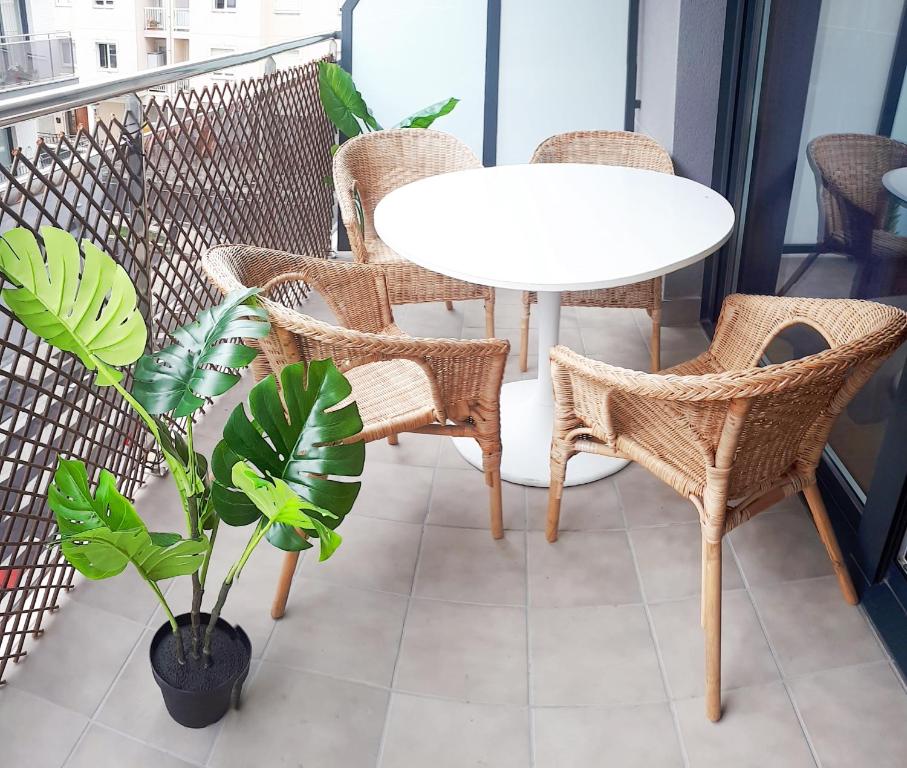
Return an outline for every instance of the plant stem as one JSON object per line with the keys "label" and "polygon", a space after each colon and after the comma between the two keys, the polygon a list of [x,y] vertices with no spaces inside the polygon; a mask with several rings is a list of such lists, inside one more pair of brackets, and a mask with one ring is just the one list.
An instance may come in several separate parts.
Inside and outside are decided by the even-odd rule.
{"label": "plant stem", "polygon": [[210,648],[215,626],[234,580],[238,577],[252,553],[272,525],[272,521],[262,518],[258,523],[240,557],[231,567],[226,576],[222,585],[216,602],[212,610],[204,638],[203,648],[204,666],[210,666]]}
{"label": "plant stem", "polygon": [[155,593],[163,608],[167,616],[176,644],[176,648],[177,660],[180,665],[185,665],[185,656],[182,639],[179,627],[173,614],[163,594],[157,584],[149,579],[148,583]]}
{"label": "plant stem", "polygon": [[202,564],[200,572],[200,580],[203,591],[206,584],[206,580],[216,538],[219,527],[219,518],[215,517],[213,522],[208,541],[209,545]]}
{"label": "plant stem", "polygon": [[[199,538],[199,521],[198,498],[196,492],[196,466],[193,435],[193,420],[191,414],[186,417],[186,432],[188,473],[190,485],[190,494],[188,498],[188,514],[191,538]],[[193,659],[198,659],[198,652],[200,633],[200,614],[204,591],[197,570],[191,574],[192,592],[192,600],[190,612],[191,626],[191,651]],[[207,554],[210,553],[210,545]]]}

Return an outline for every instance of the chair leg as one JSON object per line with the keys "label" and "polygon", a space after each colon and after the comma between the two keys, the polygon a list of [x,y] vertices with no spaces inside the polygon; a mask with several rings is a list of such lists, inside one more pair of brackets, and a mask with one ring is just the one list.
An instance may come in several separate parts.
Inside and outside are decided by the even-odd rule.
{"label": "chair leg", "polygon": [[721,542],[706,541],[704,545],[706,560],[705,599],[705,663],[706,685],[706,715],[713,722],[717,722],[721,716],[721,591],[722,569],[722,551]]}
{"label": "chair leg", "polygon": [[707,549],[705,536],[701,537],[701,595],[700,616],[701,626],[705,629],[706,615],[706,602],[707,580]]}
{"label": "chair leg", "polygon": [[661,323],[661,308],[652,311],[651,323],[652,322],[650,346],[651,362],[651,371],[654,373],[661,370],[660,345],[661,335],[660,337]]}
{"label": "chair leg", "polygon": [[567,462],[570,458],[566,455],[562,461],[552,456],[550,464],[550,480],[546,524],[546,537],[548,542],[553,543],[557,541],[559,532],[559,521]]}
{"label": "chair leg", "polygon": [[484,302],[486,333],[487,338],[494,338],[495,329],[494,322],[494,303],[495,305],[494,297],[486,298]]}
{"label": "chair leg", "polygon": [[387,436],[387,440],[388,444],[392,446],[397,446],[398,444],[398,436],[395,434]]}
{"label": "chair leg", "polygon": [[522,299],[522,309],[520,331],[519,367],[521,372],[526,372],[528,369],[528,353],[529,337],[530,315],[530,304],[528,292],[524,292]]}
{"label": "chair leg", "polygon": [[299,557],[300,551],[289,551],[285,553],[276,591],[271,610],[271,617],[276,620],[282,618],[284,614],[293,578]]}
{"label": "chair leg", "polygon": [[453,311],[454,307],[453,302],[449,300],[445,302],[446,307],[448,311]]}
{"label": "chair leg", "polygon": [[803,490],[815,524],[830,559],[842,593],[847,603],[855,606],[858,602],[858,596],[851,578],[828,516],[826,508],[817,485],[813,484]]}
{"label": "chair leg", "polygon": [[502,493],[502,487],[500,473],[500,468],[486,470],[486,482],[489,486],[490,496],[490,526],[492,535],[494,539],[501,539],[504,535],[503,516]]}

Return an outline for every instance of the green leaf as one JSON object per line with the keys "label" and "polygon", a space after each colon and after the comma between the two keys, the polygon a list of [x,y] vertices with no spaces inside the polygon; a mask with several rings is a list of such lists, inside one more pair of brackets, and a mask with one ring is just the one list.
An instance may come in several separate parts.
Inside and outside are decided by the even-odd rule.
{"label": "green leaf", "polygon": [[132,393],[148,412],[155,415],[169,413],[175,418],[191,415],[205,404],[205,398],[222,395],[239,381],[239,375],[226,369],[240,369],[250,364],[257,354],[257,350],[228,339],[249,338],[258,339],[267,335],[269,328],[266,312],[253,303],[257,288],[233,291],[220,304],[200,312],[195,321],[173,331],[174,343],[157,352],[143,355],[136,366]]}
{"label": "green leaf", "polygon": [[2,295],[7,305],[28,329],[54,347],[75,354],[88,369],[97,372],[96,383],[107,387],[123,376],[115,368],[131,364],[143,353],[147,336],[145,322],[137,308],[135,288],[125,270],[108,255],[86,240],[82,240],[82,255],[74,238],[66,231],[50,227],[40,229],[45,248],[43,255],[33,234],[25,228],[11,229],[0,237],[0,270],[16,287],[3,289]]}
{"label": "green leaf", "polygon": [[192,573],[200,567],[208,547],[207,539],[183,539],[176,533],[149,533],[131,503],[117,490],[113,476],[105,470],[101,472],[95,494],[91,492],[86,468],[83,462],[60,459],[48,495],[48,503],[55,515],[60,535],[59,543],[64,556],[79,572],[91,579],[103,579],[119,574],[131,562],[146,580],[155,581]]}
{"label": "green leaf", "polygon": [[[246,461],[233,465],[232,478],[235,486],[245,493],[262,514],[273,524],[281,525],[285,534],[287,529],[302,529],[310,532],[318,537],[320,544],[320,561],[328,559],[339,546],[343,539],[337,533],[312,516],[312,512],[332,520],[338,518],[333,513],[310,504],[299,497],[286,483],[279,479],[270,480],[262,477]],[[299,539],[306,540],[296,532]]]}
{"label": "green leaf", "polygon": [[[212,455],[213,484],[212,497],[217,514],[228,524],[239,525],[251,523],[263,516],[251,498],[235,485],[232,473],[237,462],[248,461],[263,477],[284,481],[291,491],[316,508],[330,512],[308,511],[308,516],[329,531],[337,527],[352,507],[361,483],[334,480],[329,475],[351,477],[361,475],[365,451],[364,442],[342,443],[362,431],[362,423],[355,402],[340,406],[351,394],[351,385],[330,360],[291,364],[282,369],[280,393],[273,375],[256,384],[249,396],[250,418],[242,404],[232,412],[224,428],[223,439]],[[298,537],[278,529],[268,540],[276,546],[286,549],[303,549]],[[322,537],[316,525],[315,534]]]}
{"label": "green leaf", "polygon": [[363,123],[374,131],[381,129],[354,83],[350,75],[337,64],[321,60],[318,74],[320,100],[327,116],[339,131],[348,137],[360,135]]}
{"label": "green leaf", "polygon": [[460,100],[452,97],[446,100],[435,103],[411,115],[393,127],[396,128],[409,128],[424,129],[430,127],[437,119],[450,113],[456,106]]}

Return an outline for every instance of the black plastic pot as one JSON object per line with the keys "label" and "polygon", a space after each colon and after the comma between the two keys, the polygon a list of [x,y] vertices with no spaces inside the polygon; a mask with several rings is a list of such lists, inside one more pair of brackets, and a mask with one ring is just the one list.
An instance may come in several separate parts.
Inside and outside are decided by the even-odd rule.
{"label": "black plastic pot", "polygon": [[[191,615],[187,613],[176,617],[177,624],[182,628],[188,665],[193,665],[193,680],[201,690],[175,686],[164,677],[167,671],[158,668],[155,660],[160,645],[172,637],[172,630],[169,622],[165,622],[157,631],[152,639],[149,654],[153,675],[161,690],[167,710],[175,721],[184,726],[192,728],[203,728],[220,720],[232,706],[238,710],[242,686],[248,674],[251,657],[251,642],[242,628],[238,626],[233,627],[219,617],[214,631],[221,634],[219,651],[214,660],[214,664],[225,665],[231,669],[231,675],[214,685],[209,685],[206,676],[218,674],[212,667],[210,672],[201,668],[201,662],[189,659]],[[202,631],[206,627],[211,615],[201,612],[200,616]],[[224,658],[232,653],[233,658]]]}

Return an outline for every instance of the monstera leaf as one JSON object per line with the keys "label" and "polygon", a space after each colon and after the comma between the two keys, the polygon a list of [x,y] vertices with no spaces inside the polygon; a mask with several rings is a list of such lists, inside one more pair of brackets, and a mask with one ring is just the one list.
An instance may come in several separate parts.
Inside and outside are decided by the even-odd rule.
{"label": "monstera leaf", "polygon": [[320,544],[320,561],[328,559],[339,546],[342,540],[341,536],[308,513],[316,512],[322,517],[336,520],[336,516],[326,510],[318,508],[302,500],[286,483],[279,479],[269,480],[262,477],[246,462],[239,462],[234,465],[231,475],[234,485],[244,493],[267,520],[270,525],[277,524],[313,532],[318,537]]}
{"label": "monstera leaf", "polygon": [[89,579],[102,579],[117,575],[131,562],[143,578],[153,582],[195,572],[202,563],[208,544],[205,539],[182,539],[178,534],[149,532],[131,504],[116,488],[113,476],[105,470],[101,472],[95,493],[91,493],[86,468],[82,462],[60,459],[48,495],[48,502],[56,518],[60,535],[59,543],[65,559]]}
{"label": "monstera leaf", "polygon": [[320,61],[318,75],[320,100],[327,116],[339,131],[349,137],[360,135],[363,123],[374,131],[381,129],[354,83],[350,75],[337,64]]}
{"label": "monstera leaf", "polygon": [[223,369],[238,369],[249,365],[257,354],[257,350],[228,339],[247,338],[259,339],[268,334],[269,328],[265,311],[252,303],[256,288],[231,292],[220,304],[200,312],[195,321],[173,331],[174,343],[157,352],[143,355],[136,366],[133,394],[150,414],[158,415],[168,413],[177,418],[190,415],[203,406],[206,398],[223,394],[239,381],[239,375]]}
{"label": "monstera leaf", "polygon": [[431,105],[409,116],[393,127],[396,128],[413,128],[424,129],[430,127],[435,120],[450,113],[456,106],[460,100],[452,97],[448,99]]}
{"label": "monstera leaf", "polygon": [[144,351],[147,333],[144,321],[137,309],[135,288],[125,270],[108,255],[87,240],[82,241],[82,256],[73,235],[59,229],[44,226],[40,231],[45,246],[43,255],[33,234],[25,228],[11,229],[0,237],[0,270],[15,286],[1,291],[6,304],[29,330],[56,348],[75,354],[89,370],[97,371],[96,383],[103,386],[119,381],[122,375],[113,368],[132,364]]}
{"label": "monstera leaf", "polygon": [[[229,525],[247,525],[260,519],[262,513],[245,492],[234,485],[232,471],[238,461],[248,461],[262,475],[272,480],[283,480],[292,491],[314,507],[330,511],[330,516],[314,510],[306,514],[331,530],[335,529],[352,507],[361,483],[334,480],[327,476],[358,476],[362,472],[365,450],[363,442],[340,443],[362,431],[362,423],[355,402],[338,407],[351,393],[351,385],[330,360],[290,364],[282,370],[280,393],[273,375],[256,384],[249,395],[250,419],[242,404],[228,418],[221,443],[215,448],[212,458],[213,481],[212,497],[218,516]],[[273,545],[286,550],[300,550],[312,546],[290,525],[277,521],[268,529],[267,538]]]}

